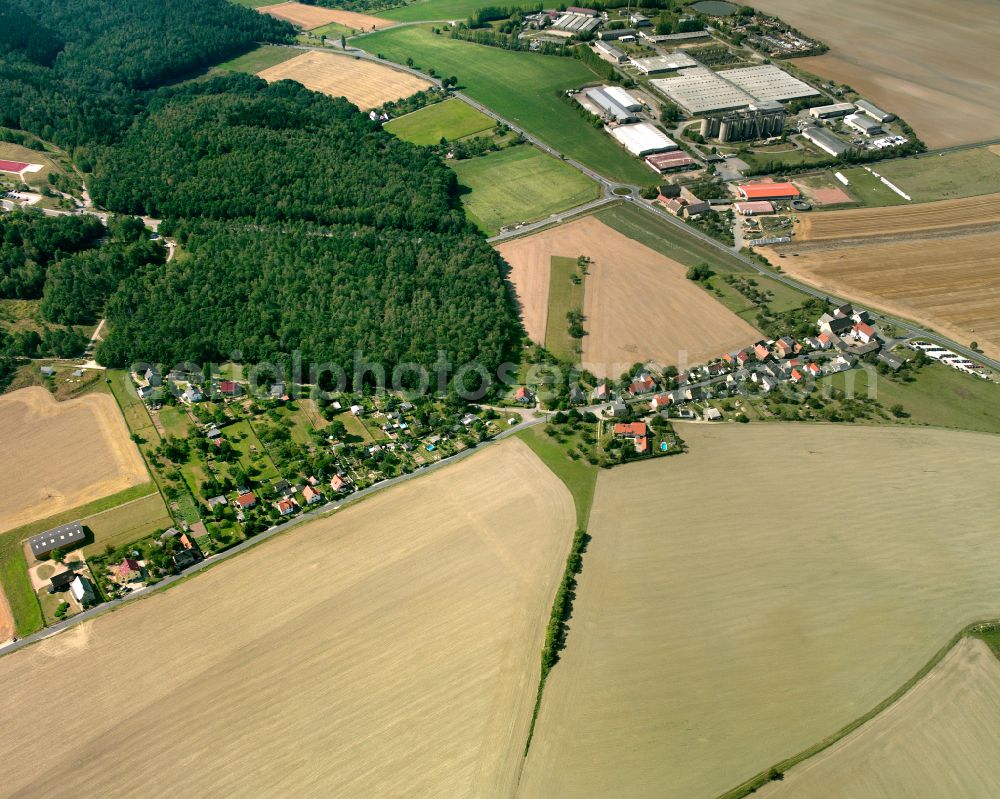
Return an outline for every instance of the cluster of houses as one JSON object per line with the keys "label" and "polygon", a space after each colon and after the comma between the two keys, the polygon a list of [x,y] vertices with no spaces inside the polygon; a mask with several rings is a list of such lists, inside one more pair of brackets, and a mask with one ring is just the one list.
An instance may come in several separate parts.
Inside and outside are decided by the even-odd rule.
{"label": "cluster of houses", "polygon": [[[241,396],[244,390],[240,383],[232,380],[214,379],[207,381],[200,372],[177,369],[169,371],[165,378],[153,366],[144,366],[132,371],[131,377],[136,388],[137,396],[144,401],[155,401],[165,391],[169,391],[182,402],[189,405],[200,403],[212,397],[231,399]],[[278,381],[268,388],[269,398],[288,400],[284,382]]]}

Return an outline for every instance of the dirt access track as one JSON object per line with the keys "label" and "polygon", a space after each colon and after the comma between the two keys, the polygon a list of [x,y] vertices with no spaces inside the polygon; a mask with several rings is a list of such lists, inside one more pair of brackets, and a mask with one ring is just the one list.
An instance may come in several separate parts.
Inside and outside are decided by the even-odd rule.
{"label": "dirt access track", "polygon": [[1000,139],[1000,82],[996,78],[1000,19],[995,0],[958,0],[944,4],[934,0],[814,0],[805,4],[799,0],[758,0],[753,7],[780,17],[808,35],[815,36],[828,45],[831,51],[819,57],[792,59],[792,63],[812,73],[847,84],[885,110],[903,117],[931,148]]}
{"label": "dirt access track", "polygon": [[344,97],[362,110],[367,110],[404,98],[431,87],[431,82],[408,73],[374,62],[349,56],[313,51],[309,51],[259,72],[258,76],[270,82],[286,79],[297,81],[307,88],[334,97]]}
{"label": "dirt access track", "polygon": [[922,204],[804,214],[792,244],[760,250],[769,260],[790,275],[814,286],[933,328],[964,345],[976,341],[988,356],[1000,359],[1000,194]]}
{"label": "dirt access track", "polygon": [[577,257],[584,254],[592,259],[585,282],[583,352],[581,365],[599,377],[617,376],[637,362],[651,360],[664,365],[696,363],[749,344],[759,337],[759,332],[685,277],[687,267],[633,240],[590,216],[500,245],[496,248],[512,267],[509,277],[521,306],[523,321],[531,339],[539,343],[544,340],[548,311],[549,284],[552,256]]}
{"label": "dirt access track", "polygon": [[[575,507],[567,489],[521,441],[510,438],[454,464],[371,497],[329,517],[307,523],[220,564],[180,586],[153,595],[0,660],[0,684],[18,689],[0,692],[1,796],[43,796],[64,786],[68,772],[94,796],[482,797],[514,794],[539,680],[540,648],[575,526]],[[53,684],[80,688],[60,692],[58,736],[38,722],[38,697],[51,694]]]}
{"label": "dirt access track", "polygon": [[93,394],[58,403],[44,387],[28,387],[0,397],[0,496],[4,497],[0,511],[0,532],[79,506],[149,480],[149,476],[139,451],[130,439],[128,430],[113,398],[106,394]]}

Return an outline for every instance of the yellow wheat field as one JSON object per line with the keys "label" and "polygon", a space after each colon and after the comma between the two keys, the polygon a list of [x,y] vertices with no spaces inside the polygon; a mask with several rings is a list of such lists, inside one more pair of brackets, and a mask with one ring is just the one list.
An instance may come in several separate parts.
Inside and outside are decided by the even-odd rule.
{"label": "yellow wheat field", "polygon": [[394,22],[365,14],[293,2],[285,2],[272,5],[257,7],[258,11],[289,22],[301,29],[309,30],[321,27],[331,23],[335,23],[359,30],[382,29],[393,26]]}
{"label": "yellow wheat field", "polygon": [[[0,761],[3,765],[1,796],[36,797],[58,792],[69,776],[94,796],[473,797],[513,795],[539,679],[539,651],[575,524],[575,509],[568,491],[522,442],[511,439],[420,479],[412,480],[322,520],[306,524],[223,563],[192,580],[0,660]],[[39,703],[58,701],[57,734],[43,721]]]}
{"label": "yellow wheat field", "polygon": [[399,100],[431,87],[431,82],[402,71],[377,63],[348,56],[314,51],[309,51],[259,72],[258,76],[270,82],[288,79],[297,81],[307,88],[334,97],[345,97],[361,109],[366,110],[380,106],[387,102]]}
{"label": "yellow wheat field", "polygon": [[130,439],[128,430],[113,398],[105,394],[90,394],[78,399],[59,402],[43,387],[29,387],[0,397],[0,497],[0,532],[73,508],[144,482],[149,479],[142,457]]}
{"label": "yellow wheat field", "polygon": [[577,590],[567,647],[549,678],[518,796],[529,799],[613,796],[619,798],[710,799],[830,735],[873,708],[911,678],[952,635],[969,622],[1000,615],[1000,472],[1000,436],[940,430],[775,424],[706,426],[680,425],[691,452],[680,457],[619,467],[599,475],[589,529],[591,536]]}

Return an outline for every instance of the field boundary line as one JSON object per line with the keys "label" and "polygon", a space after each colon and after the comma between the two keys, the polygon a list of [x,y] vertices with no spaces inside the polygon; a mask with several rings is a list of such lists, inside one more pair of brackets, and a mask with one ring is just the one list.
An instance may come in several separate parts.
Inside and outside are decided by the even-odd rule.
{"label": "field boundary line", "polygon": [[125,502],[119,505],[116,505],[80,518],[81,522],[109,512],[115,510],[149,499],[152,496],[161,493],[155,489],[155,485],[152,481],[148,484],[154,486],[154,490],[149,493]]}
{"label": "field boundary line", "polygon": [[979,628],[1000,625],[1000,616],[972,622],[964,626],[945,643],[913,676],[886,698],[864,714],[855,719],[836,732],[790,757],[755,775],[742,783],[718,796],[717,799],[741,799],[753,793],[771,781],[782,779],[785,772],[802,762],[808,760],[841,740],[882,713],[897,702],[945,658],[947,654],[961,641]]}

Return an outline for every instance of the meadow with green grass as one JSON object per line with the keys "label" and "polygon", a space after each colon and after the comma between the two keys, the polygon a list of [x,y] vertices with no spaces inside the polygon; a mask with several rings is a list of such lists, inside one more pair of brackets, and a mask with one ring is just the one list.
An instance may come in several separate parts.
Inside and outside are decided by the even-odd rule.
{"label": "meadow with green grass", "polygon": [[[400,7],[378,12],[376,16],[400,22],[438,21],[445,20],[465,19],[472,13],[486,7],[497,6],[496,0],[417,0]],[[516,7],[520,5],[527,8],[537,8],[537,4],[512,2],[500,5],[511,7]]]}
{"label": "meadow with green grass", "polygon": [[984,147],[945,153],[930,153],[908,158],[885,161],[873,167],[878,172],[911,196],[915,202],[923,202],[988,194],[1000,190],[1000,155],[990,148]]}
{"label": "meadow with green grass", "polygon": [[302,53],[302,51],[287,47],[264,45],[256,49],[218,65],[216,69],[221,70],[254,74],[288,60]]}
{"label": "meadow with green grass", "polygon": [[278,479],[279,473],[275,465],[256,435],[249,422],[244,420],[227,426],[222,431],[225,437],[239,454],[241,467],[254,479],[263,482]]}
{"label": "meadow with green grass", "polygon": [[443,102],[433,104],[393,120],[384,125],[385,129],[402,139],[418,145],[434,145],[439,143],[442,138],[452,141],[490,130],[494,124],[493,120],[460,100],[451,99]]}
{"label": "meadow with green grass", "polygon": [[874,379],[874,397],[886,410],[900,404],[906,415],[893,421],[902,424],[923,425],[1000,434],[1000,416],[996,413],[1000,405],[1000,385],[974,376],[968,375],[946,366],[932,363],[922,367],[910,383],[861,370],[853,370],[821,378],[820,386],[853,393],[856,397],[869,397],[870,385]]}
{"label": "meadow with green grass", "polygon": [[[852,167],[840,170],[843,175],[848,179],[849,184],[846,188],[847,192],[864,205],[870,207],[879,207],[905,204],[906,202],[903,198],[862,167]],[[881,173],[883,166],[879,164],[875,169]]]}
{"label": "meadow with green grass", "polygon": [[469,191],[461,197],[469,218],[488,235],[496,234],[503,226],[537,220],[591,201],[600,195],[599,185],[569,166],[533,147],[518,146],[476,158],[448,163],[456,172],[460,184]]}
{"label": "meadow with green grass", "polygon": [[438,75],[455,75],[460,88],[471,97],[539,138],[565,155],[574,158],[607,177],[644,185],[653,183],[653,177],[648,168],[631,156],[605,133],[591,125],[560,95],[568,90],[599,82],[599,77],[581,62],[573,58],[512,51],[454,40],[445,35],[435,35],[429,27],[404,26],[353,39],[353,43],[367,51],[401,64],[412,58],[416,67],[425,72],[433,68]]}
{"label": "meadow with green grass", "polygon": [[581,278],[577,259],[569,257],[553,256],[551,260],[547,323],[545,335],[545,349],[561,360],[576,363],[579,359],[578,340],[570,335],[567,314],[576,311],[583,313],[585,284]]}
{"label": "meadow with green grass", "polygon": [[91,530],[94,540],[83,549],[86,557],[103,553],[108,546],[116,547],[137,541],[158,530],[164,530],[172,526],[173,522],[159,493],[155,492],[146,496],[82,519],[83,525]]}

